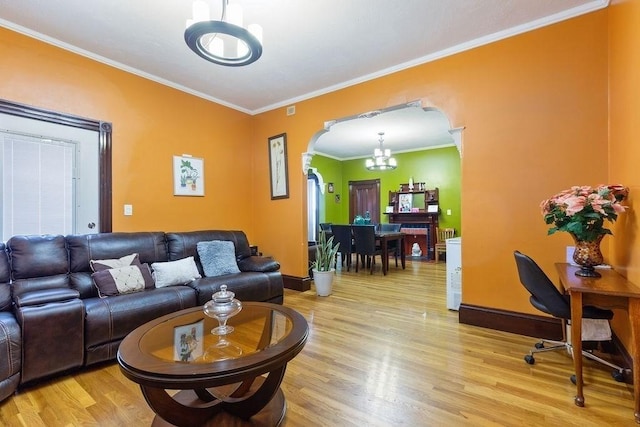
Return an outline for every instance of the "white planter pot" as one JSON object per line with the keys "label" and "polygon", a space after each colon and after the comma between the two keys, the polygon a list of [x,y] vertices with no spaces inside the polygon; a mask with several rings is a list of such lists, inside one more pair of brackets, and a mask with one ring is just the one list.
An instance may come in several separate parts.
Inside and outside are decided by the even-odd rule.
{"label": "white planter pot", "polygon": [[331,271],[318,271],[314,269],[313,272],[313,277],[316,289],[317,296],[329,296],[332,292],[332,287],[335,273],[335,269],[331,269]]}

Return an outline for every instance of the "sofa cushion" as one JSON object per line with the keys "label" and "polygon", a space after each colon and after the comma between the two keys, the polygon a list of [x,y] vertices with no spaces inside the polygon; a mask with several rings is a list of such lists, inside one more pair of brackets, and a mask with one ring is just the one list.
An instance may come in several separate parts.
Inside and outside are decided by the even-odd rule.
{"label": "sofa cushion", "polygon": [[188,286],[171,286],[132,294],[127,294],[109,298],[89,298],[84,300],[86,330],[85,335],[86,365],[115,358],[119,343],[124,337],[136,328],[143,324],[166,314],[196,306],[196,292]]}
{"label": "sofa cushion", "polygon": [[148,264],[132,265],[123,267],[113,268],[99,271],[92,274],[92,277],[97,288],[100,297],[104,297],[136,292],[142,291],[146,289],[154,288],[154,284]]}
{"label": "sofa cushion", "polygon": [[11,268],[12,282],[12,295],[21,295],[28,292],[57,288],[68,288],[69,284],[67,276],[69,269],[69,259],[64,236],[58,235],[44,235],[40,236],[12,236],[7,243]]}
{"label": "sofa cushion", "polygon": [[91,277],[92,270],[90,260],[117,259],[135,253],[139,254],[139,262],[151,265],[151,263],[168,261],[164,233],[160,232],[118,232],[116,233],[107,233],[80,235],[70,235],[66,237],[69,253],[69,263],[70,267],[69,286],[79,291],[82,299],[98,297],[97,289]]}
{"label": "sofa cushion", "polygon": [[202,277],[198,270],[193,257],[191,256],[180,260],[165,262],[157,262],[151,264],[153,278],[154,278],[156,288],[175,285],[183,285],[197,279]]}
{"label": "sofa cushion", "polygon": [[139,254],[134,252],[133,254],[127,255],[120,258],[114,259],[94,260],[90,260],[90,265],[92,270],[96,272],[108,269],[115,268],[124,267],[132,265],[140,265]]}
{"label": "sofa cushion", "polygon": [[213,294],[220,290],[221,285],[227,285],[227,290],[235,293],[235,298],[242,302],[247,301],[272,302],[282,304],[283,298],[283,286],[282,277],[279,272],[262,273],[258,272],[243,272],[241,273],[215,277],[203,277],[187,284],[197,291],[197,304],[202,305],[211,300]]}
{"label": "sofa cushion", "polygon": [[193,255],[202,275],[204,274],[196,247],[198,242],[218,240],[232,241],[235,247],[236,257],[238,261],[251,256],[251,249],[247,237],[243,231],[206,230],[202,231],[195,231],[166,233],[167,249],[170,261],[184,258]]}
{"label": "sofa cushion", "polygon": [[213,240],[215,241],[197,242],[197,249],[204,272],[206,277],[215,277],[228,274],[240,273],[235,256],[235,247],[233,242],[227,241]]}

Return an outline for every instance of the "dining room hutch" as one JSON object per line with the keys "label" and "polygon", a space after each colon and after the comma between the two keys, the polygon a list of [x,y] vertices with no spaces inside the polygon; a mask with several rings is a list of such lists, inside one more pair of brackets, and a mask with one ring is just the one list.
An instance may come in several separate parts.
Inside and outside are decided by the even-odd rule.
{"label": "dining room hutch", "polygon": [[414,243],[418,243],[422,253],[421,258],[429,260],[433,260],[435,256],[436,230],[438,226],[439,208],[438,200],[439,196],[439,188],[427,189],[424,182],[405,184],[400,185],[398,191],[389,191],[389,202],[385,213],[388,217],[388,223],[401,223],[401,231],[405,233],[405,249],[407,256],[411,256]]}

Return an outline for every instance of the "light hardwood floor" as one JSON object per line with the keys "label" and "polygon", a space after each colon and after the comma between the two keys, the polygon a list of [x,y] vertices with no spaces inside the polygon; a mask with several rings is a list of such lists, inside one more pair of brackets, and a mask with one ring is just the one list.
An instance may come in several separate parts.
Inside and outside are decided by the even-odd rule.
{"label": "light hardwood floor", "polygon": [[[632,386],[612,380],[609,370],[586,360],[584,373],[586,406],[580,409],[573,404],[574,388],[569,379],[572,369],[571,358],[565,353],[554,352],[536,355],[536,365],[527,365],[522,359],[536,339],[459,324],[457,312],[445,309],[445,265],[409,261],[405,272],[394,268],[384,277],[378,269],[372,276],[366,271],[338,272],[333,295],[326,297],[316,297],[313,290],[302,293],[286,290],[285,304],[305,315],[310,327],[309,339],[303,351],[289,363],[282,386],[288,404],[283,426],[623,426],[634,426]],[[150,426],[153,416],[137,386],[122,376],[116,362],[104,366],[55,379],[23,391],[0,404],[0,426]]]}

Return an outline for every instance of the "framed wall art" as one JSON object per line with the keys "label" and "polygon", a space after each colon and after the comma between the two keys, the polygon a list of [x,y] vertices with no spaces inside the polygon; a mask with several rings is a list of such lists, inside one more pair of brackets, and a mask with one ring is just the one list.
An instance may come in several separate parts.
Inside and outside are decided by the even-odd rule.
{"label": "framed wall art", "polygon": [[411,212],[412,204],[412,199],[413,195],[411,194],[399,194],[399,212],[404,213],[406,213]]}
{"label": "framed wall art", "polygon": [[174,195],[179,196],[204,196],[204,159],[186,155],[180,156],[173,156],[173,179]]}
{"label": "framed wall art", "polygon": [[271,200],[280,199],[289,198],[288,183],[287,150],[286,143],[286,134],[285,133],[268,138],[270,169]]}

